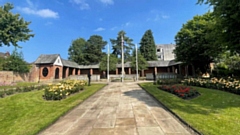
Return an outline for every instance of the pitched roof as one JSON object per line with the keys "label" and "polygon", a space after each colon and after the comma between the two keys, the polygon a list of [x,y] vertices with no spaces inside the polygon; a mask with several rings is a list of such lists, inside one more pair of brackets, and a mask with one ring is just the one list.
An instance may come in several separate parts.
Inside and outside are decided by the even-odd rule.
{"label": "pitched roof", "polygon": [[63,66],[71,67],[75,68],[79,68],[79,65],[75,62],[70,61],[62,59],[61,60],[63,64]]}
{"label": "pitched roof", "polygon": [[94,69],[99,68],[99,62],[98,64],[94,64],[86,65],[79,65],[79,68],[84,69],[94,68],[96,68]]}
{"label": "pitched roof", "polygon": [[[38,59],[33,63],[38,64],[53,64],[60,55],[59,54],[45,55],[43,55],[43,54],[38,57]],[[99,64],[85,65],[79,65],[75,62],[67,60],[65,60],[60,57],[62,62],[63,66],[75,68],[87,69],[92,68],[99,68]],[[148,67],[166,67],[175,65],[183,63],[181,62],[177,62],[173,60],[169,60],[167,61],[147,61],[148,65]],[[126,62],[125,64],[124,62],[124,67],[131,67],[131,62]],[[119,68],[121,67],[121,64],[119,64],[115,65]]]}
{"label": "pitched roof", "polygon": [[55,54],[47,55],[41,54],[34,63],[37,64],[53,64],[56,60],[58,57],[59,56],[61,56],[59,54]]}
{"label": "pitched roof", "polygon": [[[126,62],[125,64],[124,62],[124,67],[131,67],[131,62]],[[115,65],[119,68],[123,66],[120,64]]]}
{"label": "pitched roof", "polygon": [[77,68],[79,68],[79,65],[77,63],[63,59],[61,58],[59,54],[55,54],[45,55],[41,54],[43,55],[40,55],[34,63],[37,64],[53,64],[55,62],[58,57],[60,57],[60,58],[62,62],[63,66]]}
{"label": "pitched roof", "polygon": [[0,57],[4,57],[5,55],[5,53],[0,52]]}
{"label": "pitched roof", "polygon": [[147,61],[147,62],[150,68],[151,67],[166,67],[175,65],[183,63],[181,62],[177,62],[173,60],[169,60],[171,61]]}
{"label": "pitched roof", "polygon": [[0,52],[0,57],[5,58],[9,56],[11,55],[9,54],[11,53],[7,52],[6,53]]}

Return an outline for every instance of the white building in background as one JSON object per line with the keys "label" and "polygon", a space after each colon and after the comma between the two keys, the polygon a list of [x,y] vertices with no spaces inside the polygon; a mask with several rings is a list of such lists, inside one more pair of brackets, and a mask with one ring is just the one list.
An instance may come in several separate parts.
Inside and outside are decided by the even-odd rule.
{"label": "white building in background", "polygon": [[175,58],[175,54],[173,52],[174,48],[175,50],[176,45],[174,44],[159,44],[161,45],[156,45],[156,49],[157,59],[160,61],[167,61],[174,60]]}

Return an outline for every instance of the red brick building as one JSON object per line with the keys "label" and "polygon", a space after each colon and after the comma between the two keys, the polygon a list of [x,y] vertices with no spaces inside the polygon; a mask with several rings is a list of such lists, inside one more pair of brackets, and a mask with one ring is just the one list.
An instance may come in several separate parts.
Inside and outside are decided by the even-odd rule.
{"label": "red brick building", "polygon": [[80,75],[80,71],[79,66],[77,63],[70,61],[62,59],[59,54],[55,54],[51,55],[40,55],[37,59],[33,64],[34,64],[30,74],[31,81],[39,81],[37,82],[44,81],[51,81],[55,79],[62,79],[66,78],[71,75]]}
{"label": "red brick building", "polygon": [[[99,66],[99,64],[91,65],[78,65],[77,63],[70,61],[62,59],[59,54],[54,54],[52,55],[43,55],[39,56],[37,60],[34,62],[34,66],[30,74],[30,80],[35,82],[38,81],[51,81],[57,79],[62,79],[70,77],[68,76],[73,76],[76,78],[80,78],[84,75],[86,76],[90,72],[97,81],[101,78],[105,78],[106,76],[106,72],[102,71],[100,71]],[[140,71],[140,76],[143,77],[147,77],[147,80],[148,79],[153,77],[153,73],[158,74],[167,73],[171,73],[178,74],[183,76],[188,75],[194,75],[194,68],[191,66],[183,66],[181,62],[176,62],[174,61],[175,57],[176,56],[172,53],[175,48],[175,44],[163,44],[161,45],[157,45],[156,48],[156,54],[159,60],[155,61],[148,61],[148,69],[146,70]],[[125,75],[129,77],[134,77],[132,76],[136,75],[136,70],[131,68],[131,63],[127,61],[124,65],[124,71]],[[121,64],[117,64],[116,67],[117,67],[115,71],[110,71],[109,75],[114,76],[120,76],[122,72],[122,68]]]}
{"label": "red brick building", "polygon": [[7,52],[6,53],[0,52],[0,57],[5,58],[6,58],[10,56],[10,54],[11,53]]}
{"label": "red brick building", "polygon": [[[34,82],[51,81],[58,79],[62,79],[67,78],[72,75],[86,75],[90,72],[93,75],[97,75],[101,77],[105,77],[104,72],[99,70],[99,64],[91,65],[78,65],[77,63],[70,61],[62,59],[59,54],[55,54],[51,55],[40,55],[34,63],[33,67],[30,73],[30,78],[29,80]],[[148,61],[148,69],[146,70],[140,71],[140,76],[145,77],[149,74],[152,75],[154,71],[156,74],[165,73],[175,73],[181,75],[191,74],[191,69],[181,65],[181,62],[175,62],[174,60],[170,60],[168,61]],[[124,65],[124,69],[125,75],[132,75],[136,74],[136,70],[131,68],[131,66],[130,62],[126,62]],[[117,67],[115,71],[110,71],[110,75],[121,75],[122,69],[121,64],[116,64]]]}

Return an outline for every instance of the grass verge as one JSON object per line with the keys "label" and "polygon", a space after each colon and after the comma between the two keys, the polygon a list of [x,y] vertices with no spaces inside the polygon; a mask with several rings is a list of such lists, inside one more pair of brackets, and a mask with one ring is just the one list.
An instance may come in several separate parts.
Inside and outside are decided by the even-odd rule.
{"label": "grass verge", "polygon": [[147,91],[171,110],[175,113],[181,118],[200,132],[205,135],[221,135],[219,134],[226,135],[240,135],[240,96],[227,92],[210,89],[195,87],[198,92],[202,95],[192,100],[185,100],[178,97],[174,95],[158,89],[157,86],[159,85],[154,85],[151,83],[142,83],[141,86]]}
{"label": "grass verge", "polygon": [[84,91],[73,95],[63,100],[59,101],[45,101],[42,97],[44,92],[43,90],[17,94],[1,99],[0,100],[0,135],[33,135],[37,133],[51,124],[71,109],[79,104],[84,100],[105,86],[105,84],[93,84],[90,86],[86,86]]}

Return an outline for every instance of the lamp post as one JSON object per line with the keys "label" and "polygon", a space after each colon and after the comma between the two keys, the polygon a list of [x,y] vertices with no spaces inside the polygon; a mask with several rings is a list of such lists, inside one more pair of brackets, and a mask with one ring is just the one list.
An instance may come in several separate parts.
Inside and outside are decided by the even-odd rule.
{"label": "lamp post", "polygon": [[123,38],[123,36],[121,36],[121,40],[122,50],[122,82],[124,82],[124,46],[122,45],[124,45],[123,41],[124,43]]}
{"label": "lamp post", "polygon": [[109,84],[109,45],[108,43],[108,48],[107,61],[107,78]]}
{"label": "lamp post", "polygon": [[136,49],[136,81],[138,81],[138,54],[137,43],[135,47]]}

